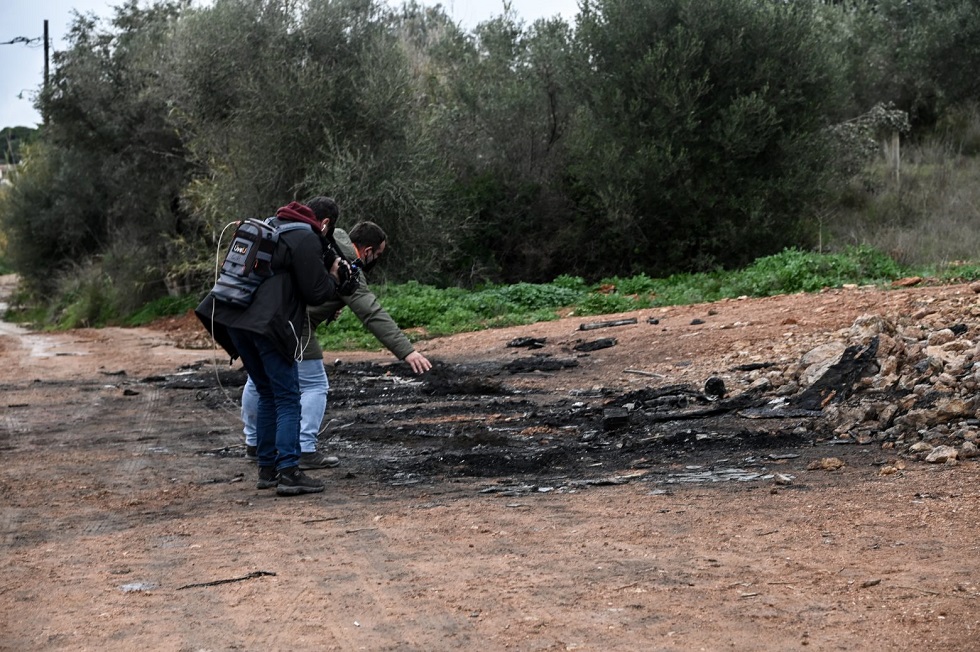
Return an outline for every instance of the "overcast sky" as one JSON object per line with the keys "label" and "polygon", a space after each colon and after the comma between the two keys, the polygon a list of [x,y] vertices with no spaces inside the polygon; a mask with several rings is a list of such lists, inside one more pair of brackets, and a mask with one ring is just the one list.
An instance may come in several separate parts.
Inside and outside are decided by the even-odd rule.
{"label": "overcast sky", "polygon": [[[62,49],[73,9],[103,17],[111,16],[113,7],[123,4],[123,0],[0,0],[0,100],[0,128],[10,126],[36,126],[41,118],[32,106],[34,96],[43,82],[44,54],[42,37],[44,19],[48,20],[50,37],[54,51]],[[422,0],[423,5],[442,4],[453,18],[467,29],[471,29],[480,22],[503,13],[504,0]],[[560,15],[571,23],[577,13],[577,0],[511,0],[511,6],[520,18],[529,23],[537,19]],[[8,43],[21,37],[38,40],[32,43]],[[399,5],[399,0],[391,0],[388,4]]]}

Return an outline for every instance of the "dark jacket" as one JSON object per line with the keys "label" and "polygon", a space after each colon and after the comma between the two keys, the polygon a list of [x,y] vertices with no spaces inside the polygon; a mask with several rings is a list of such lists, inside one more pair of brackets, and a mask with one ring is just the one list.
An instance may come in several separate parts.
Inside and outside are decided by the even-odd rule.
{"label": "dark jacket", "polygon": [[252,302],[246,309],[217,300],[210,292],[194,311],[217,342],[234,360],[239,354],[228,335],[228,327],[254,332],[270,338],[284,357],[291,360],[299,359],[305,344],[302,340],[307,305],[320,304],[337,297],[336,281],[328,272],[324,260],[324,250],[321,237],[311,229],[289,230],[281,233],[271,264],[273,276],[263,281],[256,291]]}

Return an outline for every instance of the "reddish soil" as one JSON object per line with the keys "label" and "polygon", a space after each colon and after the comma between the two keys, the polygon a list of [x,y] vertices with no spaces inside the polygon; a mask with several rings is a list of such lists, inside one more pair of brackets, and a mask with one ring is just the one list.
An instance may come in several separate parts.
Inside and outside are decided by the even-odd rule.
{"label": "reddish soil", "polygon": [[[0,333],[0,445],[4,469],[0,477],[0,650],[658,650],[980,650],[980,573],[977,569],[980,492],[976,459],[937,466],[879,444],[838,446],[819,437],[745,438],[649,448],[627,430],[607,434],[598,425],[608,395],[723,376],[731,392],[752,379],[731,370],[752,363],[785,362],[837,337],[861,314],[907,319],[927,305],[971,324],[979,306],[970,286],[955,285],[882,291],[860,288],[590,317],[429,340],[418,344],[444,378],[465,373],[487,383],[461,397],[429,392],[385,352],[327,353],[332,392],[324,445],[344,460],[339,468],[312,472],[328,484],[323,494],[286,498],[254,488],[255,468],[244,459],[236,406],[237,368],[202,345],[202,329],[190,318],[164,320],[148,328],[36,333],[5,326]],[[506,344],[519,337],[544,338],[544,353],[578,362],[574,367],[509,375],[503,365],[534,354]],[[583,355],[573,345],[602,337],[615,337],[617,345]],[[637,323],[583,332],[581,324],[629,317]],[[760,471],[684,481],[727,466]],[[518,438],[526,444],[516,459],[501,450]],[[582,413],[579,423],[560,415]]]}

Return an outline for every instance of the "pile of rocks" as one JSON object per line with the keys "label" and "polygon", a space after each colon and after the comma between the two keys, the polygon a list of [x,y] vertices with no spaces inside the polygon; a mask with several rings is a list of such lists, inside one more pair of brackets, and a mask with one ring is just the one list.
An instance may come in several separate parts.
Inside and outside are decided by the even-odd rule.
{"label": "pile of rocks", "polygon": [[925,308],[916,313],[895,319],[876,315],[862,315],[848,328],[837,333],[834,340],[810,350],[797,362],[782,369],[756,372],[750,388],[774,393],[790,401],[818,381],[852,347],[864,347],[874,353],[872,361],[851,387],[842,387],[839,396],[830,395],[821,407],[822,421],[835,437],[867,444],[879,442],[883,448],[895,450],[932,463],[944,463],[978,456],[977,440],[980,429],[980,415],[977,391],[980,384],[980,331],[959,320],[980,316],[980,307],[972,306],[965,313]]}

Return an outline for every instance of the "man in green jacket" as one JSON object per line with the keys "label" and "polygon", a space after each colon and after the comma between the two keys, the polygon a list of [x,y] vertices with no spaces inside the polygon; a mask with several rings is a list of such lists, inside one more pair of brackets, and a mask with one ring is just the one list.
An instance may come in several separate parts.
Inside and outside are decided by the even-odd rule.
{"label": "man in green jacket", "polygon": [[[349,235],[342,230],[334,227],[332,237],[341,255],[350,261],[359,260],[361,269],[359,285],[353,293],[308,308],[308,331],[304,328],[302,340],[305,344],[298,366],[301,396],[300,468],[304,470],[333,467],[339,464],[338,458],[325,455],[317,449],[317,440],[322,420],[326,409],[329,384],[323,363],[323,352],[314,334],[317,326],[334,320],[345,307],[349,307],[371,333],[399,359],[406,361],[417,375],[431,369],[431,363],[417,351],[378,301],[367,285],[366,273],[381,259],[387,245],[387,236],[379,226],[372,222],[362,222],[353,227]],[[250,379],[242,395],[242,416],[246,441],[246,458],[254,456],[257,395]],[[311,202],[311,206],[316,212],[319,207]]]}

